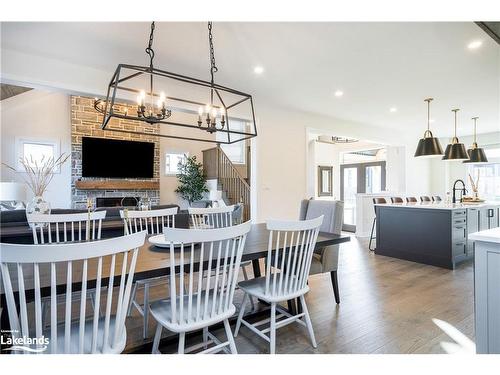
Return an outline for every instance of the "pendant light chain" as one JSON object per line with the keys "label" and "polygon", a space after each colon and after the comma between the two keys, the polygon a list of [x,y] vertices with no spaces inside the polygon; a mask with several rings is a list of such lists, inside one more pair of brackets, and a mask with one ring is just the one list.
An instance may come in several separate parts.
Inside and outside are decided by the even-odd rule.
{"label": "pendant light chain", "polygon": [[210,20],[208,23],[208,32],[209,44],[210,56],[210,60],[211,68],[210,66],[211,80],[212,85],[214,82],[214,73],[218,72],[218,69],[216,65],[214,49],[213,41],[212,28],[212,23]]}
{"label": "pendant light chain", "polygon": [[152,70],[153,66],[153,61],[155,54],[155,53],[152,47],[153,45],[154,38],[155,22],[153,21],[151,25],[151,29],[150,33],[148,46],[145,50],[146,54],[148,54],[150,58],[150,67]]}

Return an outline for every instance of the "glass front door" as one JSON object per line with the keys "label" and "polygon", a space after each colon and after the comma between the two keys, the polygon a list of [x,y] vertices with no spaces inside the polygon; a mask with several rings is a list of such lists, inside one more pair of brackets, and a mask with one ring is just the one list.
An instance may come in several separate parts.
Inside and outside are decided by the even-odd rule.
{"label": "glass front door", "polygon": [[386,175],[385,166],[385,161],[376,162],[341,165],[341,198],[344,202],[344,219],[343,230],[353,232],[356,230],[356,195],[360,193],[375,194],[385,190]]}

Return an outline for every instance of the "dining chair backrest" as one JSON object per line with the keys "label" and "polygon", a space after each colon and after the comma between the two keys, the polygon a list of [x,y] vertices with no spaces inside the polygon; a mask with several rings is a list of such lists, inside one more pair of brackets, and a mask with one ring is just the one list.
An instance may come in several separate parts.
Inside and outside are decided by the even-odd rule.
{"label": "dining chair backrest", "polygon": [[385,198],[381,197],[376,197],[372,199],[374,200],[373,201],[375,213],[376,213],[376,206],[374,205],[379,204],[386,204],[387,202],[387,200]]}
{"label": "dining chair backrest", "polygon": [[442,200],[442,198],[440,196],[436,195],[434,196],[432,196],[432,201],[435,202],[441,202]]}
{"label": "dining chair backrest", "polygon": [[178,207],[176,207],[163,209],[151,210],[138,211],[140,210],[120,210],[120,216],[124,222],[125,234],[134,233],[139,231],[146,230],[148,234],[161,234],[164,227],[175,227],[175,216],[178,212]]}
{"label": "dining chair backrest", "polygon": [[266,295],[273,298],[282,296],[291,295],[300,291],[306,287],[315,245],[324,216],[322,215],[314,219],[301,221],[283,221],[271,220],[267,222],[267,228],[270,232],[268,246],[268,252],[266,261],[265,292]]}
{"label": "dining chair backrest", "polygon": [[421,196],[420,198],[421,202],[431,202],[431,198],[428,196]]}
{"label": "dining chair backrest", "polygon": [[170,243],[169,256],[170,269],[176,272],[170,272],[170,301],[171,305],[170,318],[172,324],[185,325],[214,319],[230,310],[238,277],[239,268],[247,234],[251,227],[250,221],[235,226],[212,229],[186,229],[164,228],[165,240]]}
{"label": "dining chair backrest", "polygon": [[391,197],[391,202],[394,203],[403,203],[403,199],[400,197]]}
{"label": "dining chair backrest", "polygon": [[406,197],[407,204],[408,203],[416,203],[417,201],[416,197]]}
{"label": "dining chair backrest", "polygon": [[101,238],[101,233],[102,221],[106,215],[106,211],[89,212],[66,214],[31,214],[27,215],[27,220],[32,229],[33,238],[34,244],[54,243],[62,243],[72,241],[96,240]]}
{"label": "dining chair backrest", "polygon": [[215,228],[219,228],[231,226],[233,225],[233,213],[235,206],[231,204],[231,206],[216,207],[210,208],[195,208],[189,207],[188,212],[190,216],[192,225],[194,229]]}
{"label": "dining chair backrest", "polygon": [[[119,342],[124,333],[127,310],[139,247],[143,245],[145,240],[145,231],[131,235],[98,241],[73,243],[29,245],[13,244],[0,244],[0,266],[10,325],[13,334],[17,337],[36,337],[40,345],[43,333],[41,299],[43,290],[50,294],[50,348],[52,353],[88,353],[109,352],[119,344],[124,346],[124,342]],[[72,284],[81,282],[81,294],[86,296],[88,280],[95,278],[95,306],[91,324],[86,319],[86,298],[79,298],[79,317],[77,323],[72,324]],[[58,288],[65,284],[65,302],[64,317],[58,323],[57,298]],[[27,298],[34,295],[34,309],[27,309]],[[105,309],[104,318],[99,315],[101,300]],[[64,329],[64,337],[59,334],[63,342],[58,342],[58,329]],[[15,293],[19,296],[19,312],[16,306]],[[114,285],[118,286],[117,296],[113,299]],[[101,299],[101,286],[108,286],[107,293],[103,291]],[[109,279],[107,285],[102,285],[104,276]],[[115,268],[122,271],[115,275]]]}

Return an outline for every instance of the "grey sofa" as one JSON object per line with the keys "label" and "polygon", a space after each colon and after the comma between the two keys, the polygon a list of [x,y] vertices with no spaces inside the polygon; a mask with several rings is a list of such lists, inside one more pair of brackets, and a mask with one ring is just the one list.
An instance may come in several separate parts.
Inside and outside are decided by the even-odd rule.
{"label": "grey sofa", "polygon": [[[300,214],[300,220],[312,219],[324,215],[324,219],[320,231],[341,235],[343,219],[343,213],[344,205],[342,201],[315,200],[311,199],[301,201]],[[340,303],[337,272],[339,251],[339,245],[332,245],[315,251],[311,265],[310,274],[330,273],[336,304]]]}

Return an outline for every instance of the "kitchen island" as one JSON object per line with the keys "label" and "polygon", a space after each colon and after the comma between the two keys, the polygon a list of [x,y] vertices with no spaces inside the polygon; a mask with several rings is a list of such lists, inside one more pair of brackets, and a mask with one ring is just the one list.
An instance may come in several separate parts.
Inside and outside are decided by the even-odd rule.
{"label": "kitchen island", "polygon": [[494,203],[466,204],[425,203],[383,204],[376,205],[376,254],[388,256],[436,266],[452,269],[459,263],[472,258],[474,251],[474,242],[468,239],[469,234],[479,231],[499,227],[500,202]]}

